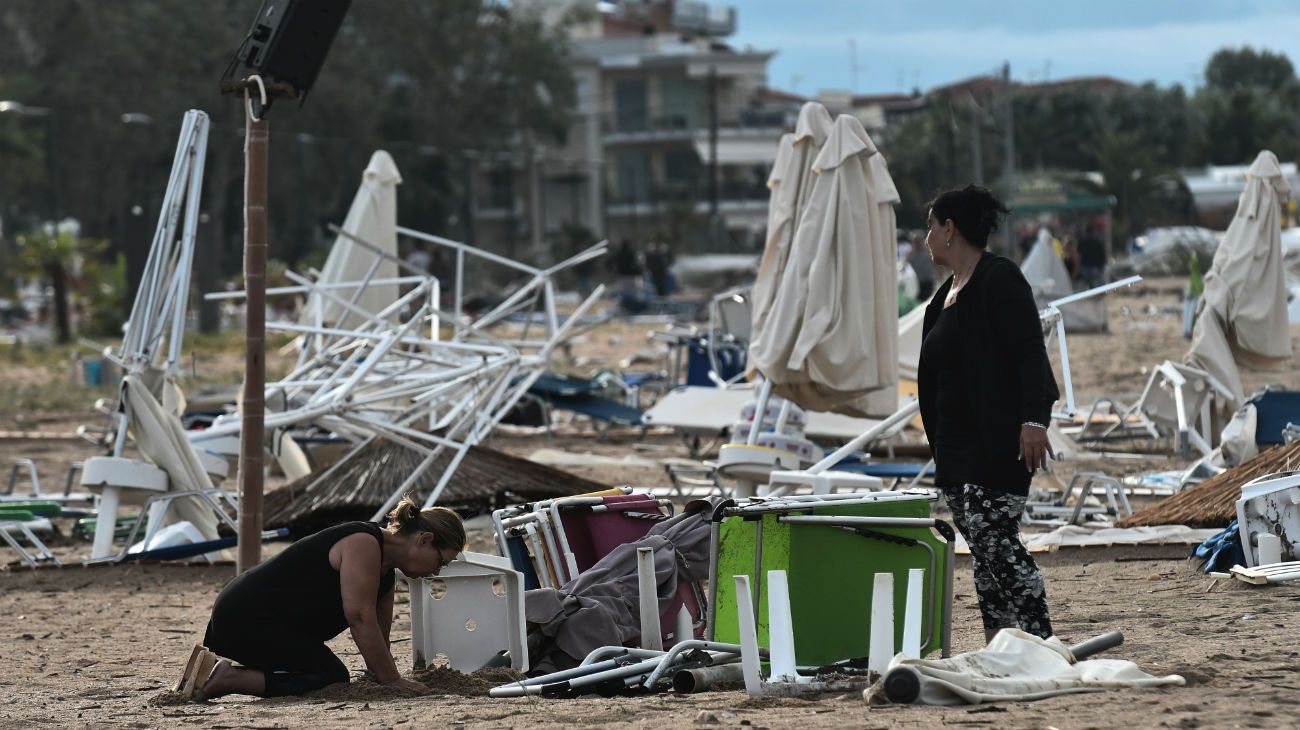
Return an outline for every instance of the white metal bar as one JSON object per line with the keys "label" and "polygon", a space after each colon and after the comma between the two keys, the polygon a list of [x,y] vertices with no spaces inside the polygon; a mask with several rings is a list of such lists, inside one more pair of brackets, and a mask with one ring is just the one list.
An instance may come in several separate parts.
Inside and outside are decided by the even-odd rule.
{"label": "white metal bar", "polygon": [[1048,302],[1049,306],[1054,306],[1056,307],[1100,295],[1109,291],[1134,284],[1143,280],[1142,276],[1134,275],[1121,280],[1076,293]]}
{"label": "white metal bar", "polygon": [[761,671],[760,650],[758,645],[756,619],[750,607],[750,594],[749,575],[734,575],[739,634],[741,648],[741,660],[746,689],[749,695],[756,696],[763,694],[763,683]]}
{"label": "white metal bar", "polygon": [[767,572],[768,583],[767,589],[770,665],[770,682],[807,682],[809,678],[800,677],[796,669],[796,653],[787,574],[785,570],[772,570]]}
{"label": "white metal bar", "polygon": [[542,274],[541,270],[499,255],[459,242],[407,228],[402,226],[397,226],[396,230],[400,234],[446,247],[499,264],[523,272],[536,276]]}
{"label": "white metal bar", "polygon": [[654,562],[654,549],[649,547],[638,547],[637,552],[637,568],[640,624],[641,648],[650,650],[659,651],[663,649],[657,590],[657,579]]}
{"label": "white metal bar", "polygon": [[765,378],[760,387],[757,398],[754,415],[747,438],[747,445],[756,445],[763,425],[772,387],[771,380]]}
{"label": "white metal bar", "polygon": [[901,652],[908,658],[920,658],[921,640],[922,607],[924,574],[924,569],[918,568],[909,569],[904,612],[904,623]]}
{"label": "white metal bar", "polygon": [[1065,326],[1063,316],[1058,316],[1056,326],[1058,337],[1058,344],[1061,361],[1063,383],[1066,400],[1066,413],[1072,418],[1077,412],[1072,384],[1072,379],[1066,342]]}
{"label": "white metal bar", "polygon": [[[319,289],[330,290],[352,290],[359,287],[360,282],[354,281],[328,283],[315,283],[311,286],[300,285],[268,288],[266,292],[267,296],[295,294],[306,294]],[[424,283],[428,277],[410,276],[403,277],[390,277],[371,280],[369,285],[396,285]],[[246,298],[246,293],[243,289],[234,291],[222,291],[205,293],[203,298],[208,301],[239,299]]]}
{"label": "white metal bar", "polygon": [[894,655],[893,598],[894,577],[892,573],[882,572],[874,575],[871,609],[870,638],[868,668],[882,676],[888,671],[889,664]]}
{"label": "white metal bar", "polygon": [[836,451],[825,457],[806,471],[811,474],[818,474],[828,469],[838,463],[851,454],[859,450],[872,441],[895,426],[912,418],[919,410],[919,401],[911,400],[897,411]]}

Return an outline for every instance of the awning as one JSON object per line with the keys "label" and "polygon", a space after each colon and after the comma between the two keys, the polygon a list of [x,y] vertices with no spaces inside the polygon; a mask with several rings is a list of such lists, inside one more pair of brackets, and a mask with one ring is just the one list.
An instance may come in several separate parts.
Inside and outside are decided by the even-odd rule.
{"label": "awning", "polygon": [[[776,160],[777,142],[769,138],[751,140],[739,139],[718,139],[717,149],[718,163],[722,165],[758,165],[769,166]],[[710,160],[710,142],[706,137],[694,139],[695,148],[702,162],[707,164]]]}

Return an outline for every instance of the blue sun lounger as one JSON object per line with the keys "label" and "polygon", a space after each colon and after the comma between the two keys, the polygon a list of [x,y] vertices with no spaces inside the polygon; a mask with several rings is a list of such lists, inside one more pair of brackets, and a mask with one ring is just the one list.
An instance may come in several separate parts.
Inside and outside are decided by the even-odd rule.
{"label": "blue sun lounger", "polygon": [[603,397],[604,387],[593,381],[548,373],[541,376],[529,389],[528,394],[550,407],[564,409],[590,418],[599,423],[638,427],[642,425],[644,412],[640,409]]}

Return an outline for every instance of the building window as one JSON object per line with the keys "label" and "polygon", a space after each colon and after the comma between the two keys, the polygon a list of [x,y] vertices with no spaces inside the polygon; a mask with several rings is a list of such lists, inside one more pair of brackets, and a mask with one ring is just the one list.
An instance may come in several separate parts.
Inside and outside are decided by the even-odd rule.
{"label": "building window", "polygon": [[647,96],[646,83],[644,79],[623,79],[615,81],[614,86],[616,125],[617,130],[623,132],[644,131],[647,127]]}
{"label": "building window", "polygon": [[657,126],[666,129],[699,129],[707,126],[707,92],[703,83],[697,80],[681,77],[669,77],[662,80],[662,112]]}
{"label": "building window", "polygon": [[691,149],[684,150],[671,150],[664,153],[664,170],[666,182],[673,185],[689,184],[695,181],[701,170],[701,163],[695,151]]}
{"label": "building window", "polygon": [[513,170],[508,167],[491,169],[487,174],[487,209],[510,209],[514,207]]}
{"label": "building window", "polygon": [[647,152],[626,152],[618,155],[616,164],[617,178],[617,198],[622,202],[636,202],[649,200],[650,182],[650,171],[649,158]]}

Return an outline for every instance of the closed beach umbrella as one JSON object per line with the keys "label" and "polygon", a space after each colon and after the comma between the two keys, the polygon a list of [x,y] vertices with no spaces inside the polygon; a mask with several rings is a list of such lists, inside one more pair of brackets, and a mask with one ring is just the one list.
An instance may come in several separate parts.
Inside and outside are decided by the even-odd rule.
{"label": "closed beach umbrella", "polygon": [[[895,411],[898,368],[897,334],[898,328],[893,206],[899,199],[882,158],[869,137],[855,117],[839,116],[812,167],[815,174],[808,198],[801,211],[787,261],[767,317],[760,348],[750,348],[757,367],[771,382],[774,392],[812,410],[845,410],[863,416]],[[888,391],[872,401],[879,413],[860,399],[874,391]]]}
{"label": "closed beach umbrella", "polygon": [[1233,392],[1235,403],[1220,405],[1233,410],[1245,400],[1238,366],[1275,367],[1285,363],[1292,355],[1287,309],[1287,292],[1280,238],[1281,200],[1291,192],[1274,153],[1261,151],[1247,172],[1247,181],[1235,215],[1217,251],[1206,279],[1190,348],[1184,359],[1187,364],[1207,371]]}
{"label": "closed beach umbrella", "polygon": [[752,313],[751,368],[754,360],[764,360],[763,352],[773,346],[773,339],[764,335],[765,325],[778,288],[781,284],[796,228],[804,206],[812,192],[813,165],[833,126],[832,118],[823,105],[809,101],[802,107],[794,133],[783,135],[779,143],[777,155],[768,183],[771,193],[765,246],[753,290]]}
{"label": "closed beach umbrella", "polygon": [[[394,160],[387,152],[380,150],[373,153],[353,201],[342,226],[343,230],[377,247],[394,258],[397,254],[396,213],[397,202],[396,187],[402,181]],[[321,272],[319,284],[358,282],[364,279],[379,255],[341,234],[336,240]],[[361,324],[361,318],[354,313],[348,312],[339,304],[312,292],[299,318],[300,325],[315,325],[318,320],[327,326],[342,327],[346,324],[354,327]],[[355,302],[358,307],[376,315],[399,297],[396,284],[368,285]],[[382,260],[371,278],[377,280],[397,277],[397,266],[393,260]],[[342,289],[333,292],[343,300],[352,300],[354,290]]]}
{"label": "closed beach umbrella", "polygon": [[[130,374],[123,379],[122,396],[126,410],[130,435],[142,455],[168,475],[168,491],[180,491],[210,489],[213,485],[188,438],[178,416],[160,403],[138,375]],[[184,498],[173,501],[165,522],[169,524],[179,520],[190,521],[208,541],[218,539],[218,520],[206,503],[197,499]]]}

